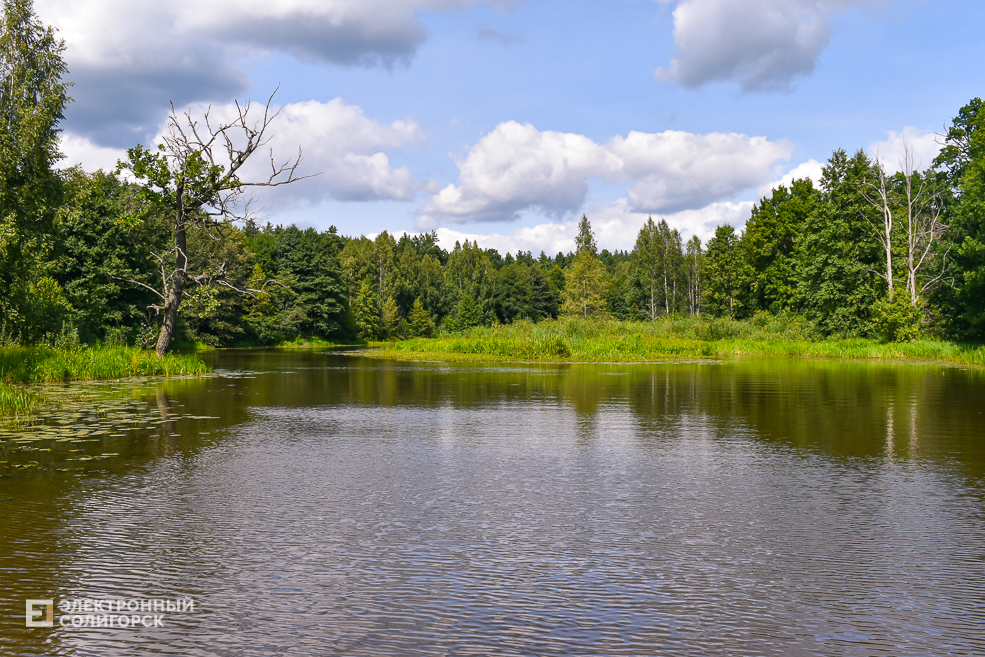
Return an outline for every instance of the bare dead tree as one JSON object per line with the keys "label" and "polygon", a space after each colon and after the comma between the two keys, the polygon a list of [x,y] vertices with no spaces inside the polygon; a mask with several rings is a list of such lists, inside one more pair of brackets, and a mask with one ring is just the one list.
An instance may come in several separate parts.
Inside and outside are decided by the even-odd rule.
{"label": "bare dead tree", "polygon": [[885,258],[885,273],[874,272],[887,281],[889,299],[891,303],[894,296],[894,280],[892,242],[894,226],[894,219],[892,211],[892,199],[885,170],[878,153],[875,153],[872,171],[874,180],[868,179],[863,182],[860,192],[867,203],[878,210],[882,218],[882,226],[876,225],[864,210],[859,209],[860,213],[872,227],[880,244],[884,248]]}
{"label": "bare dead tree", "polygon": [[161,300],[150,307],[163,318],[155,352],[160,356],[167,352],[172,341],[181,302],[189,284],[219,285],[247,294],[257,294],[263,289],[239,288],[228,281],[224,264],[214,271],[191,275],[186,236],[190,228],[200,227],[213,239],[221,239],[234,222],[245,222],[255,216],[255,188],[283,186],[308,177],[296,174],[303,157],[300,146],[296,155],[282,162],[275,161],[272,148],[269,155],[270,171],[258,180],[247,181],[240,177],[244,165],[255,152],[266,147],[270,140],[269,127],[281,110],[272,108],[273,93],[262,108],[262,117],[253,118],[254,103],[236,104],[233,119],[214,122],[211,105],[199,121],[190,109],[179,114],[172,103],[167,134],[155,151],[139,145],[128,150],[128,159],[118,164],[118,171],[127,171],[169,212],[172,237],[168,251],[154,254],[159,263],[160,289],[132,279],[124,279],[150,290]]}
{"label": "bare dead tree", "polygon": [[[935,255],[934,247],[948,228],[941,220],[943,209],[941,190],[928,175],[918,175],[915,170],[912,150],[904,139],[904,154],[900,163],[904,182],[903,200],[905,207],[907,286],[912,305],[916,307],[920,295],[945,279],[947,272],[947,259],[949,249],[939,256],[939,263],[934,263]],[[923,269],[932,263],[937,264],[933,273],[920,280]]]}

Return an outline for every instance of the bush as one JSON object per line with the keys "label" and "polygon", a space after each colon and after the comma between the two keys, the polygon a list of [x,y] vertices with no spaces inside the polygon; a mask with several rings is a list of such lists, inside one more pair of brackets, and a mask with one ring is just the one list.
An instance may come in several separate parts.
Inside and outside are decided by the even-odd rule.
{"label": "bush", "polygon": [[873,307],[873,320],[876,333],[883,342],[893,342],[898,343],[909,342],[919,337],[923,314],[919,307],[912,305],[907,295],[900,293],[891,301],[887,298],[881,300]]}

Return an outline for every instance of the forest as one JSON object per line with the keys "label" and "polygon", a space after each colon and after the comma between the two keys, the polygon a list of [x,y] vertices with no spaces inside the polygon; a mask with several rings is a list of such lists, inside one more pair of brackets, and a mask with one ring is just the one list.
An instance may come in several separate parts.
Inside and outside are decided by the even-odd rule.
{"label": "forest", "polygon": [[[895,343],[930,337],[968,343],[985,341],[985,113],[978,97],[960,109],[940,138],[944,148],[929,168],[919,171],[908,151],[896,173],[866,151],[835,150],[818,181],[796,180],[757,202],[744,228],[721,225],[707,242],[683,235],[659,216],[645,221],[630,252],[598,249],[588,216],[581,216],[575,250],[568,253],[500,253],[468,241],[444,250],[434,234],[356,236],[281,225],[235,209],[247,184],[237,177],[235,160],[214,159],[207,144],[179,140],[174,129],[157,151],[136,146],[114,172],[59,168],[58,128],[70,99],[62,42],[34,16],[30,1],[6,1],[0,47],[4,67],[0,109],[6,119],[0,128],[0,342],[7,345],[130,345],[165,352],[175,346],[261,346],[315,340],[343,343],[395,340],[462,333],[476,327],[547,321],[563,316],[654,323],[668,318],[796,316],[814,339],[867,337]],[[296,179],[289,165],[280,178],[256,184],[281,184]],[[172,129],[191,118],[172,114]],[[221,127],[246,129],[243,121]]]}

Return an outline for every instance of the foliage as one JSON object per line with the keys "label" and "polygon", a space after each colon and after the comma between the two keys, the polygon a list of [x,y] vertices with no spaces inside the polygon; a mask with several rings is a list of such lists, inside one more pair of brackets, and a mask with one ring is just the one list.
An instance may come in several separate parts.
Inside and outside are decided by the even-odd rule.
{"label": "foliage", "polygon": [[866,203],[860,192],[863,182],[871,170],[872,162],[861,150],[850,158],[844,150],[836,150],[822,171],[820,200],[815,211],[808,215],[801,233],[795,264],[798,274],[797,307],[826,334],[852,337],[868,335],[871,328],[871,312],[877,301],[886,295],[886,284],[877,274],[883,267],[880,246],[871,229],[881,221],[876,210]]}
{"label": "foliage", "polygon": [[[0,141],[0,340],[25,344],[154,344],[161,353],[174,339],[208,347],[310,343],[325,340],[421,338],[436,333],[444,339],[471,340],[486,326],[517,327],[520,332],[494,348],[506,353],[577,352],[604,318],[647,321],[657,333],[609,336],[583,354],[633,355],[707,353],[705,342],[758,341],[795,345],[832,338],[879,338],[914,345],[919,333],[985,341],[985,133],[981,99],[974,99],[957,113],[933,170],[887,175],[863,152],[834,151],[817,186],[804,179],[777,188],[754,205],[744,229],[720,225],[706,245],[694,234],[687,240],[665,219],[647,219],[631,251],[600,251],[588,216],[579,217],[573,253],[503,253],[467,240],[446,252],[435,233],[343,237],[336,231],[256,224],[249,215],[244,191],[250,184],[281,184],[293,180],[297,159],[276,171],[270,181],[245,182],[236,171],[261,143],[274,111],[255,124],[246,122],[247,107],[228,124],[203,123],[174,113],[160,149],[133,148],[122,166],[132,177],[70,169],[55,176],[58,124],[67,99],[61,43],[32,14],[30,1],[5,2],[0,47],[5,85],[0,92],[0,109],[6,118]],[[230,142],[236,159],[221,158],[212,148],[234,133],[243,140]],[[577,320],[581,329],[538,342],[553,325],[573,329]],[[775,349],[822,353],[826,348],[753,346],[757,353]],[[890,286],[908,291],[909,310],[892,298]]]}
{"label": "foliage", "polygon": [[420,298],[415,301],[407,322],[407,334],[411,337],[431,337],[435,327],[434,322],[425,307]]}
{"label": "foliage", "polygon": [[358,329],[358,338],[365,340],[375,340],[380,336],[381,330],[378,297],[374,288],[368,281],[363,281],[354,305],[355,322]]}
{"label": "foliage", "polygon": [[742,256],[739,245],[739,237],[732,226],[724,225],[718,227],[714,236],[708,243],[705,266],[703,270],[705,282],[704,301],[709,310],[717,316],[723,316],[733,319],[740,318],[746,315],[745,289],[749,276],[749,268]]}
{"label": "foliage", "polygon": [[885,342],[908,342],[917,338],[920,333],[920,327],[923,316],[919,308],[912,305],[911,301],[905,294],[897,294],[892,301],[888,297],[879,301],[873,309],[873,318],[876,334]]}
{"label": "foliage", "polygon": [[903,343],[883,343],[870,339],[817,340],[810,325],[800,317],[789,314],[775,316],[760,312],[749,320],[701,317],[662,318],[655,322],[631,322],[564,317],[535,324],[528,322],[472,329],[464,334],[427,339],[415,339],[381,345],[379,350],[362,353],[371,357],[398,359],[436,359],[453,361],[534,360],[584,362],[639,362],[681,359],[727,358],[748,355],[862,358],[890,360],[910,359],[985,365],[985,347],[967,346],[948,342],[921,340]]}
{"label": "foliage", "polygon": [[[31,0],[5,0],[0,28],[0,170],[0,333],[30,341],[39,331],[25,328],[34,321],[27,307],[32,291],[46,274],[46,259],[51,247],[50,232],[61,195],[61,183],[51,166],[61,157],[58,151],[58,127],[69,99],[67,92],[69,84],[61,79],[68,71],[63,59],[64,43],[55,38],[54,30],[42,24],[34,14]],[[26,329],[31,335],[20,335]]]}
{"label": "foliage", "polygon": [[947,133],[944,147],[934,164],[942,168],[954,199],[947,213],[951,231],[949,239],[953,261],[952,273],[953,283],[951,287],[942,289],[935,295],[951,333],[965,339],[985,340],[985,103],[976,97],[959,111]]}
{"label": "foliage", "polygon": [[604,264],[586,248],[579,252],[571,266],[565,273],[564,303],[561,310],[566,314],[579,315],[584,318],[606,316],[608,305],[606,297],[608,289],[608,277]]}
{"label": "foliage", "polygon": [[800,237],[809,218],[817,209],[818,194],[810,180],[794,180],[789,188],[781,185],[773,190],[771,197],[762,199],[753,209],[742,238],[746,258],[750,266],[750,303],[754,310],[776,313],[794,308],[797,301],[798,273],[797,268],[797,252]]}

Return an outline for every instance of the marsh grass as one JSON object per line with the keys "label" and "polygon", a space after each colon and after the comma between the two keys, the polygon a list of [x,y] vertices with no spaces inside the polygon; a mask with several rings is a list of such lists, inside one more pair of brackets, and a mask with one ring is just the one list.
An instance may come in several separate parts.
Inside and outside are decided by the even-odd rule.
{"label": "marsh grass", "polygon": [[16,386],[0,382],[0,416],[6,416],[15,418],[19,418],[28,415],[38,407],[44,399],[40,396]]}
{"label": "marsh grass", "polygon": [[17,384],[59,382],[73,380],[89,380],[123,378],[137,376],[165,376],[206,374],[209,366],[193,356],[171,354],[159,359],[153,352],[131,347],[113,346],[60,349],[45,346],[31,347],[0,347],[0,415],[16,415],[28,412],[44,401],[39,395],[22,389]]}
{"label": "marsh grass", "polygon": [[722,358],[745,355],[785,356],[950,362],[985,366],[985,347],[964,345],[934,340],[924,340],[902,343],[883,343],[868,339],[819,340],[806,322],[794,316],[765,316],[744,321],[710,318],[668,318],[653,323],[565,318],[538,323],[520,322],[511,325],[477,328],[459,334],[427,339],[422,338],[393,343],[375,343],[376,349],[368,353],[371,357],[470,361],[493,360],[584,362],[640,362],[679,359]]}

